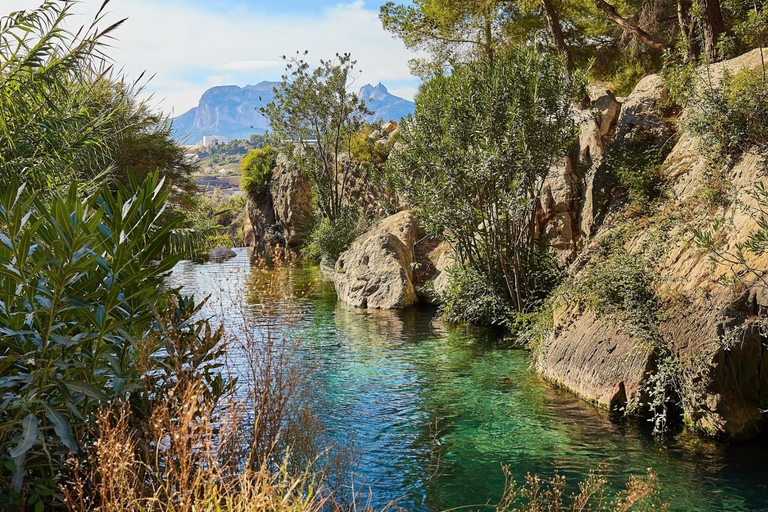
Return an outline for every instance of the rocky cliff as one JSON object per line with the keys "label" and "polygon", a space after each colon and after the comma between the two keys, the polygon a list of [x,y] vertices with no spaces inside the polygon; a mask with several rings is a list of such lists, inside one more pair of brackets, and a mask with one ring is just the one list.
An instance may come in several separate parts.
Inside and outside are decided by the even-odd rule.
{"label": "rocky cliff", "polygon": [[[541,204],[541,229],[551,237],[562,262],[570,262],[570,279],[559,293],[553,313],[552,330],[536,350],[536,367],[545,377],[606,408],[624,410],[646,406],[645,414],[682,414],[689,427],[711,434],[735,438],[751,437],[765,430],[763,408],[768,394],[768,375],[763,371],[768,360],[758,317],[764,315],[768,299],[764,283],[746,274],[728,284],[721,283],[719,278],[730,273],[729,266],[714,264],[694,241],[694,229],[710,229],[713,219],[724,219],[720,248],[731,251],[757,228],[757,221],[744,208],[755,201],[750,194],[756,183],[767,181],[763,155],[745,155],[723,171],[728,199],[715,204],[706,200],[711,184],[712,163],[702,156],[697,139],[686,133],[675,133],[675,119],[662,115],[667,93],[659,76],[645,77],[617,111],[615,99],[607,92],[592,95],[594,108],[583,115],[578,159],[562,166],[552,178]],[[662,166],[663,189],[660,198],[647,215],[628,212],[626,194],[617,183],[603,157],[610,152],[633,151],[627,142],[641,134],[670,147]],[[753,69],[761,65],[759,50],[713,67],[709,76],[719,76],[721,70]],[[583,297],[596,278],[618,282],[596,288],[602,296]],[[751,255],[750,265],[765,270],[768,257]],[[623,302],[612,309],[605,305],[615,298]],[[645,299],[629,296],[629,292],[648,295]]]}

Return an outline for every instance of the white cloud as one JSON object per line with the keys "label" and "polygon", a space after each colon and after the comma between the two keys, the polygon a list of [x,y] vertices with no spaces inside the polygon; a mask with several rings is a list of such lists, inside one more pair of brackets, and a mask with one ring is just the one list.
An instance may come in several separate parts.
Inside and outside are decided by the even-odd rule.
{"label": "white cloud", "polygon": [[244,61],[235,61],[223,63],[216,66],[216,69],[223,70],[245,71],[263,69],[273,69],[275,68],[280,69],[283,65],[282,61],[272,60],[248,60]]}
{"label": "white cloud", "polygon": [[[112,0],[108,6],[109,13],[104,24],[128,17],[127,21],[115,34],[116,39],[108,52],[118,66],[122,66],[128,75],[134,77],[143,71],[155,76],[146,89],[162,100],[161,107],[179,114],[194,106],[206,88],[213,85],[245,85],[267,80],[279,80],[283,67],[280,55],[292,55],[296,51],[309,50],[308,61],[314,65],[321,58],[331,58],[338,52],[351,52],[362,75],[355,85],[399,82],[397,92],[415,91],[416,80],[410,76],[407,62],[414,55],[381,27],[377,11],[364,8],[364,2],[340,3],[317,16],[306,14],[258,14],[251,10],[218,11],[213,1],[208,8],[176,0]],[[85,0],[74,9],[83,14],[73,20],[79,25],[88,23],[103,0]],[[0,0],[1,13],[38,6],[41,0]]]}

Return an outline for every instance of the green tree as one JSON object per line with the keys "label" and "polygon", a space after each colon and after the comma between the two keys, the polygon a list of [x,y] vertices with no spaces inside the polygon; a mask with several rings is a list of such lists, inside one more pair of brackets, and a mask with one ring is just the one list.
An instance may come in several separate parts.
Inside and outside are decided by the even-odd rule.
{"label": "green tree", "polygon": [[575,91],[574,82],[566,80],[564,63],[529,48],[512,51],[492,63],[455,64],[449,74],[437,76],[423,85],[417,100],[415,117],[404,124],[400,143],[390,156],[389,167],[401,189],[405,192],[428,232],[449,242],[453,247],[460,267],[474,269],[487,278],[493,292],[505,300],[515,312],[527,312],[542,283],[533,270],[541,261],[541,241],[537,236],[535,220],[536,200],[551,167],[566,154],[575,132],[570,113]]}
{"label": "green tree", "polygon": [[356,63],[349,54],[336,54],[336,60],[321,60],[318,68],[312,70],[299,54],[288,61],[281,85],[275,88],[275,100],[261,110],[269,120],[273,135],[283,153],[309,177],[318,210],[322,216],[331,220],[335,219],[345,206],[347,185],[349,177],[347,169],[351,159],[343,157],[350,154],[352,141],[364,122],[365,117],[371,114],[362,100],[349,90],[354,81],[354,67]]}

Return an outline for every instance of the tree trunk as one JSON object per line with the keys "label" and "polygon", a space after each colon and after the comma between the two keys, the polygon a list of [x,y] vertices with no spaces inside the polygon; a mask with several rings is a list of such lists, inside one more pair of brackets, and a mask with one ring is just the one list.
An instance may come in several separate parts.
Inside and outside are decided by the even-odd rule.
{"label": "tree trunk", "polygon": [[717,44],[720,37],[725,31],[725,28],[719,0],[703,0],[704,14],[702,18],[702,24],[705,50],[708,55],[713,61],[717,59]]}
{"label": "tree trunk", "polygon": [[677,0],[677,10],[678,24],[686,46],[687,56],[686,55],[688,61],[694,61],[698,59],[698,51],[696,43],[693,36],[694,32],[694,26],[695,20],[690,14],[690,6],[687,2],[687,0]]}
{"label": "tree trunk", "polygon": [[606,13],[610,19],[616,23],[625,30],[631,33],[640,39],[653,49],[660,51],[665,51],[668,47],[654,38],[648,33],[635,24],[618,14],[614,6],[602,0],[595,0],[596,7]]}
{"label": "tree trunk", "polygon": [[574,64],[572,56],[566,43],[564,37],[560,23],[559,17],[551,0],[541,0],[546,16],[550,31],[552,35],[555,47],[560,54],[565,56],[566,60],[566,71],[569,77],[569,79],[574,69]]}

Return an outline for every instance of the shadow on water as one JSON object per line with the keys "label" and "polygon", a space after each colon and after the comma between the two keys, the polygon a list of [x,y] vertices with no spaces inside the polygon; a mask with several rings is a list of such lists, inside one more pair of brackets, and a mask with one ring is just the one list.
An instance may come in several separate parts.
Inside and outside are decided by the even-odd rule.
{"label": "shadow on water", "polygon": [[[351,310],[336,301],[333,287],[323,282],[319,271],[311,266],[278,269],[281,289],[293,296],[302,314],[293,327],[303,341],[301,356],[311,374],[318,411],[328,437],[341,445],[354,438],[363,452],[357,471],[370,487],[378,505],[397,498],[399,505],[416,510],[434,510],[498,500],[504,483],[501,464],[508,465],[516,481],[521,482],[529,472],[546,479],[558,472],[566,476],[572,487],[603,462],[611,466],[609,481],[613,490],[621,489],[630,475],[642,475],[652,467],[662,485],[662,498],[675,510],[768,510],[768,447],[765,441],[742,444],[718,443],[681,433],[659,441],[642,421],[616,419],[569,394],[545,383],[529,369],[526,351],[499,349],[497,335],[488,331],[454,328],[437,320],[435,309],[415,308],[400,312]],[[259,271],[250,269],[248,254],[239,249],[237,257],[221,265],[181,263],[174,273],[171,283],[197,295],[213,294],[207,308],[220,316],[232,331],[239,327],[230,310],[244,298],[252,305],[259,305]]]}

